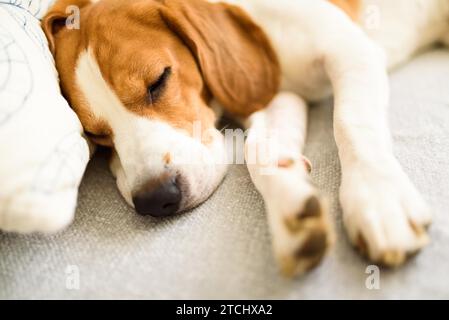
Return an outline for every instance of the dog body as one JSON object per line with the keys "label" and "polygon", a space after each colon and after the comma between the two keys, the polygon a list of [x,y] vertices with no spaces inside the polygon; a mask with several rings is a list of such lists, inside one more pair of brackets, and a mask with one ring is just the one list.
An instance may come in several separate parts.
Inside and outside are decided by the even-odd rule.
{"label": "dog body", "polygon": [[[289,127],[296,128],[280,135],[278,145],[285,145],[278,158],[291,160],[293,147],[285,141],[291,141],[302,147],[304,143],[306,123],[296,123],[307,116],[305,103],[319,101],[335,94],[334,130],[342,167],[342,182],[340,198],[344,214],[343,219],[351,241],[372,260],[388,266],[400,265],[410,256],[428,243],[425,228],[431,221],[429,209],[394,158],[387,121],[388,98],[389,93],[386,72],[408,61],[413,55],[438,43],[446,45],[449,32],[449,0],[398,0],[332,1],[277,1],[275,8],[270,0],[231,0],[230,2],[242,6],[268,34],[278,54],[282,68],[282,89],[296,94],[306,101],[296,101],[297,107],[289,116],[285,111],[286,105],[296,104],[287,97],[274,100],[270,107],[252,118],[247,127],[255,127],[260,137],[260,127],[270,130]],[[303,169],[290,168],[290,172],[268,176],[259,174],[260,166],[248,166],[255,183],[265,200],[271,223],[275,251],[285,273],[290,274],[310,268],[316,256],[303,255],[301,261],[293,257],[306,250],[310,242],[323,249],[333,242],[327,219],[323,217],[325,208],[311,210],[315,191],[305,182]],[[310,218],[294,220],[294,214]],[[294,232],[287,226],[298,225]],[[322,236],[324,232],[328,235],[325,242]],[[267,124],[267,117],[274,123]],[[303,236],[309,232],[309,238]]]}
{"label": "dog body", "polygon": [[[385,56],[387,68],[391,69],[407,61],[417,52],[437,43],[444,43],[448,37],[449,23],[449,5],[447,0],[405,0],[393,1],[383,0],[337,1],[320,0],[316,1],[302,0],[295,1],[289,0],[276,1],[275,6],[271,0],[227,0],[226,2],[238,5],[244,8],[269,36],[279,57],[282,67],[282,90],[294,92],[310,102],[319,101],[329,97],[333,93],[331,82],[322,60],[326,52],[344,50],[349,56],[352,48],[357,47],[357,42],[370,40],[380,48]],[[335,5],[339,6],[340,10],[335,10]]]}
{"label": "dog body", "polygon": [[[308,163],[300,153],[305,141],[308,102],[318,101],[335,93],[335,135],[342,166],[341,202],[344,213],[344,220],[350,239],[374,261],[394,266],[403,263],[408,255],[421,249],[428,241],[424,227],[431,222],[429,210],[393,155],[386,115],[389,95],[387,69],[404,62],[413,54],[439,41],[444,44],[448,29],[449,8],[447,0],[331,0],[237,0],[214,4],[199,0],[133,0],[60,0],[42,22],[61,77],[62,89],[93,141],[114,148],[115,152],[111,165],[121,192],[127,201],[141,213],[162,216],[188,209],[204,201],[217,187],[226,171],[224,139],[215,126],[216,117],[208,105],[216,105],[245,124],[249,130],[245,154],[252,179],[265,200],[276,256],[284,273],[293,274],[308,270],[321,260],[333,240],[332,230],[325,203],[308,179]],[[261,160],[263,137],[276,130],[276,166],[268,168]],[[60,28],[68,16],[66,8],[73,3],[81,9],[80,29]],[[277,93],[281,81],[284,92]]]}

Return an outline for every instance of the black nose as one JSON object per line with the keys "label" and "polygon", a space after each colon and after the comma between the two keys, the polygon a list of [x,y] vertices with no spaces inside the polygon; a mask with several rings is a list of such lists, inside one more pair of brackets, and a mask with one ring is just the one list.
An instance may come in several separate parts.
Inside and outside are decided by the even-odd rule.
{"label": "black nose", "polygon": [[176,178],[172,178],[159,184],[155,187],[148,188],[148,190],[143,190],[137,195],[133,197],[133,203],[138,214],[143,215],[149,215],[155,217],[166,217],[174,214],[178,211],[182,197],[182,195]]}

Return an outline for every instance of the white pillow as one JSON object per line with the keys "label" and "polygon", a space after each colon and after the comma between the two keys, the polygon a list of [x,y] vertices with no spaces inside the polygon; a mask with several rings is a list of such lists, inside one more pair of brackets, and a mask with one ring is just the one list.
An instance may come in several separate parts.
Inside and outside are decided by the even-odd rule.
{"label": "white pillow", "polygon": [[[40,21],[33,15],[42,16],[52,0],[26,1],[0,0],[0,229],[5,231],[26,232],[53,232],[63,229],[72,221],[76,207],[78,188],[89,158],[89,149],[87,141],[82,137],[82,127],[78,119],[60,93],[57,75],[53,59],[49,51],[46,39],[40,27]],[[16,4],[21,2],[25,3],[25,9]],[[40,3],[44,9],[38,10]]]}
{"label": "white pillow", "polygon": [[30,14],[39,19],[43,18],[46,13],[50,7],[56,0],[0,0],[0,5],[4,4],[8,4],[14,6],[27,10],[29,14]]}

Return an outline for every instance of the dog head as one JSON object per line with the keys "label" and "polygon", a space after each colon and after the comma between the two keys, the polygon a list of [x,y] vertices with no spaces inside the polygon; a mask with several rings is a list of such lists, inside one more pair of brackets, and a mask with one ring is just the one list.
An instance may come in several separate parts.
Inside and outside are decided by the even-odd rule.
{"label": "dog head", "polygon": [[95,143],[113,148],[117,157],[113,162],[119,188],[124,197],[141,214],[164,216],[188,209],[204,201],[217,188],[225,173],[223,136],[215,127],[216,116],[208,104],[213,97],[227,112],[239,117],[245,117],[267,105],[278,89],[280,76],[278,60],[264,32],[238,7],[220,3],[212,4],[202,0],[96,0],[59,0],[45,17],[42,23],[59,72],[62,91],[79,117],[87,134]]}

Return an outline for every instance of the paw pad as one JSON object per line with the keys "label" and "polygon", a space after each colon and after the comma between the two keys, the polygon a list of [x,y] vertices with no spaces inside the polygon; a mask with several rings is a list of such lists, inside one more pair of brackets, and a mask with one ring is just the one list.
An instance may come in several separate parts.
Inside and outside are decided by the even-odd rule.
{"label": "paw pad", "polygon": [[325,252],[327,247],[327,235],[325,231],[321,230],[316,231],[312,232],[304,243],[302,247],[296,252],[295,256],[298,258],[317,258],[321,259]]}
{"label": "paw pad", "polygon": [[320,200],[317,196],[311,196],[308,200],[307,199],[303,208],[299,213],[292,217],[286,220],[286,224],[289,230],[294,233],[304,227],[305,222],[309,219],[318,219],[322,216],[323,212],[321,205]]}

